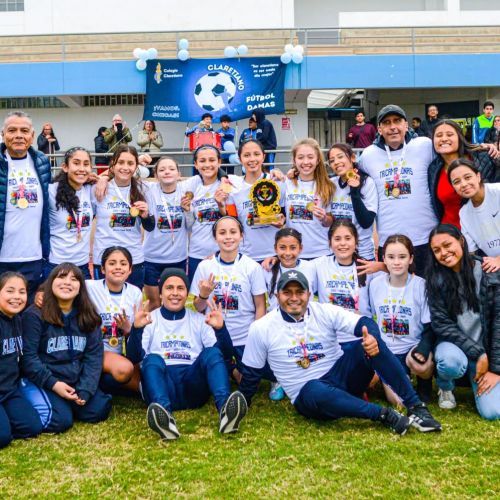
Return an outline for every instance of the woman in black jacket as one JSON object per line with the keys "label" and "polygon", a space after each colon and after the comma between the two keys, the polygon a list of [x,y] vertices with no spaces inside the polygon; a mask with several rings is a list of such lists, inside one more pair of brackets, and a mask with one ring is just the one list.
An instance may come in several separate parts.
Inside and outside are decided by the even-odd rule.
{"label": "woman in black jacket", "polygon": [[432,253],[426,281],[432,326],[438,342],[435,351],[435,358],[439,399],[439,406],[444,409],[453,409],[456,405],[453,393],[455,381],[467,373],[471,381],[477,409],[482,417],[489,420],[500,419],[500,271],[484,274],[480,261],[470,255],[466,240],[455,226],[447,224],[441,224],[432,231],[429,238],[429,243]]}
{"label": "woman in black jacket", "polygon": [[[109,150],[109,145],[105,142],[104,137],[104,132],[106,131],[106,127],[102,126],[98,130],[97,135],[94,139],[95,149],[95,153],[107,153]],[[109,156],[95,156],[95,163],[97,170],[98,175],[106,170],[109,163]]]}
{"label": "woman in black jacket", "polygon": [[[47,155],[54,154],[61,149],[52,127],[51,123],[45,123],[41,132],[37,139],[38,150],[42,152]],[[52,168],[53,167],[57,166],[57,161],[55,158],[51,158],[50,160]]]}
{"label": "woman in black jacket", "polygon": [[101,319],[95,310],[87,291],[82,271],[75,264],[63,263],[53,269],[44,286],[44,296],[41,310],[33,304],[23,315],[23,341],[24,351],[21,366],[27,380],[22,389],[23,393],[37,410],[44,426],[44,432],[63,432],[72,426],[74,418],[86,422],[95,423],[106,419],[111,409],[111,396],[104,394],[98,387],[102,369],[103,357],[103,345],[100,329]]}

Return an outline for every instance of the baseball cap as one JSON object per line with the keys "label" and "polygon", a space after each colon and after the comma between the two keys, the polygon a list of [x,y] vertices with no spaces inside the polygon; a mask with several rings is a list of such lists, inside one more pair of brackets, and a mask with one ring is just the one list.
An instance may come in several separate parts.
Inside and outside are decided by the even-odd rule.
{"label": "baseball cap", "polygon": [[309,284],[307,279],[304,274],[300,272],[295,270],[291,270],[283,273],[278,281],[277,286],[278,291],[282,290],[287,285],[292,282],[298,283],[303,289],[308,290],[309,288]]}
{"label": "baseball cap", "polygon": [[385,106],[378,112],[377,119],[377,123],[379,124],[383,121],[385,117],[392,114],[397,115],[403,118],[403,119],[407,120],[407,117],[405,112],[402,108],[398,106],[393,104],[388,104],[390,105]]}

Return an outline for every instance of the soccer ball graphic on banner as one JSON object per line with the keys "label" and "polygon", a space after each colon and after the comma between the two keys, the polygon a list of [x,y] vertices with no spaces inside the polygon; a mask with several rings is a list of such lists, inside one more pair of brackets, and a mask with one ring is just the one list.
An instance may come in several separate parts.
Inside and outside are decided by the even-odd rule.
{"label": "soccer ball graphic on banner", "polygon": [[211,72],[201,77],[196,84],[194,92],[194,96],[197,103],[202,109],[211,112],[215,112],[227,108],[230,110],[230,104],[234,97],[236,92],[236,81],[232,76],[227,73],[221,72]]}

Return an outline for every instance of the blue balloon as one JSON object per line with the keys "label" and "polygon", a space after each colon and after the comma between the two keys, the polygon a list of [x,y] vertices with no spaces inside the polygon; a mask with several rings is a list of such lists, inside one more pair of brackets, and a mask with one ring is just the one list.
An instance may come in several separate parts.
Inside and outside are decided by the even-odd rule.
{"label": "blue balloon", "polygon": [[187,39],[183,38],[179,40],[178,44],[178,48],[181,50],[187,50],[189,47],[189,43]]}
{"label": "blue balloon", "polygon": [[245,45],[243,44],[238,47],[237,51],[240,56],[243,56],[247,54],[248,52],[248,47]]}
{"label": "blue balloon", "polygon": [[227,46],[224,50],[224,56],[228,58],[233,58],[237,56],[237,50],[235,47],[231,46]]}
{"label": "blue balloon", "polygon": [[142,59],[140,59],[136,61],[136,68],[140,71],[142,71],[146,69],[147,65],[146,61]]}
{"label": "blue balloon", "polygon": [[229,162],[232,164],[239,164],[239,160],[237,155],[235,154],[231,154],[229,157]]}
{"label": "blue balloon", "polygon": [[157,59],[158,57],[158,52],[156,48],[149,48],[147,51],[147,59]]}
{"label": "blue balloon", "polygon": [[223,147],[224,151],[233,153],[236,152],[236,147],[233,141],[226,141]]}
{"label": "blue balloon", "polygon": [[182,49],[178,52],[177,56],[180,61],[187,61],[189,58],[189,53],[187,50],[183,49]]}
{"label": "blue balloon", "polygon": [[290,53],[286,52],[281,55],[280,59],[283,64],[288,64],[290,63],[292,59],[292,55]]}

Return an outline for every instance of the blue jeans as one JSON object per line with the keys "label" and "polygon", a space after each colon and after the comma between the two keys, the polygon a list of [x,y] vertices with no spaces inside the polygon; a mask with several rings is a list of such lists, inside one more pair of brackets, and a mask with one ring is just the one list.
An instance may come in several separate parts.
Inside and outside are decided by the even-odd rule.
{"label": "blue jeans", "polygon": [[[145,271],[144,266],[144,262],[139,264],[134,264],[132,267],[132,272],[129,277],[126,281],[131,284],[138,287],[142,290],[144,283]],[[101,271],[101,266],[94,264],[94,279],[102,279],[105,277]]]}
{"label": "blue jeans", "polygon": [[361,397],[368,387],[375,371],[379,374],[382,380],[394,390],[401,398],[408,409],[420,401],[399,361],[387,347],[381,337],[377,336],[380,353],[374,357],[366,357],[361,341],[353,344],[324,376],[319,379],[309,381],[303,386],[294,404],[299,413],[309,418],[324,420],[336,419],[344,417],[364,418],[376,421],[380,416],[382,406],[364,401]]}
{"label": "blue jeans", "polygon": [[216,407],[219,412],[230,395],[230,385],[222,354],[218,348],[214,347],[204,348],[193,365],[179,365],[167,366],[161,356],[156,354],[150,354],[145,357],[141,366],[142,392],[147,405],[154,402],[161,405],[169,411],[198,408],[204,405],[212,394],[215,400]]}
{"label": "blue jeans", "polygon": [[199,259],[192,257],[188,257],[188,275],[190,283],[192,283],[196,270],[198,266],[203,259]]}
{"label": "blue jeans", "polygon": [[[58,264],[51,263],[47,261],[44,261],[43,266],[43,279],[46,280],[51,272]],[[92,279],[88,265],[89,264],[85,264],[85,265],[78,266],[82,272],[84,276],[85,279]]]}
{"label": "blue jeans", "polygon": [[500,382],[495,386],[489,394],[477,395],[477,385],[474,381],[476,370],[476,362],[469,360],[464,352],[458,347],[452,343],[448,342],[442,342],[436,346],[435,353],[435,359],[437,374],[437,384],[440,389],[450,391],[454,389],[455,385],[455,380],[461,378],[467,373],[471,383],[475,399],[476,407],[482,418],[489,420],[500,419]]}

